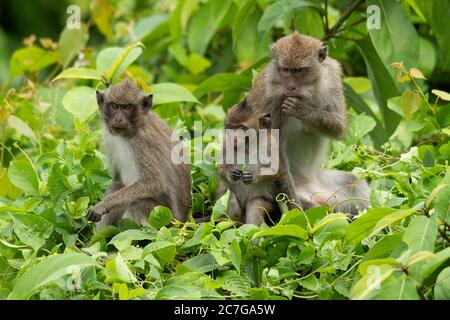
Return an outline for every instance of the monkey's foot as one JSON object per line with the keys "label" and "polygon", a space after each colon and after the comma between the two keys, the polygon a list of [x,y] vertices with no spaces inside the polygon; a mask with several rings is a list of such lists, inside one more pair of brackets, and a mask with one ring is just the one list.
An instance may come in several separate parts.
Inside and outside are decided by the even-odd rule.
{"label": "monkey's foot", "polygon": [[237,181],[241,180],[242,174],[243,174],[242,171],[236,168],[232,168],[230,171],[230,176],[233,181]]}
{"label": "monkey's foot", "polygon": [[253,173],[251,171],[247,170],[242,173],[242,180],[244,183],[245,184],[251,184],[253,181]]}
{"label": "monkey's foot", "polygon": [[95,205],[89,209],[87,215],[86,214],[86,219],[89,221],[96,222],[100,221],[102,216],[108,213],[108,211],[102,206]]}

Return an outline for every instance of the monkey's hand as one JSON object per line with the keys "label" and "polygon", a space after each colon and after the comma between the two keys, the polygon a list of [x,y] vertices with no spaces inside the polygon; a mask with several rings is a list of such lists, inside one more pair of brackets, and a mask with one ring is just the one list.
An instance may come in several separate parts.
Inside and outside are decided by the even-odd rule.
{"label": "monkey's hand", "polygon": [[303,113],[302,111],[304,108],[302,99],[297,97],[287,97],[283,102],[281,108],[282,108],[282,112],[284,115],[298,117],[296,118],[300,118]]}
{"label": "monkey's hand", "polygon": [[241,179],[243,172],[239,169],[235,168],[231,168],[230,171],[230,176],[231,180],[236,181],[242,180]]}
{"label": "monkey's hand", "polygon": [[253,181],[253,172],[249,170],[247,170],[242,173],[242,180],[244,184],[251,184]]}
{"label": "monkey's hand", "polygon": [[105,207],[100,204],[96,204],[98,205],[93,206],[90,208],[89,208],[86,218],[89,221],[96,222],[100,221],[102,216],[108,213],[108,212]]}

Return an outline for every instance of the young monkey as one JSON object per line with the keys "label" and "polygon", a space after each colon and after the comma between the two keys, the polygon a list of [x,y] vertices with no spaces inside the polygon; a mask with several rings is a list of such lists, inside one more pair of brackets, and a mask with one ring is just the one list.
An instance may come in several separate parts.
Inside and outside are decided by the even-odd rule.
{"label": "young monkey", "polygon": [[171,151],[174,143],[171,139],[172,130],[163,120],[150,110],[152,106],[152,94],[147,95],[136,87],[133,83],[127,79],[101,92],[97,91],[97,98],[104,124],[104,144],[110,161],[110,165],[113,181],[106,193],[103,200],[88,210],[87,219],[96,222],[98,227],[116,223],[122,218],[129,218],[142,225],[146,224],[150,213],[155,206],[162,205],[171,209],[175,218],[184,222],[189,208],[191,193],[191,177],[189,168],[187,164],[174,164],[171,159]]}
{"label": "young monkey", "polygon": [[[275,200],[278,194],[282,192],[289,193],[289,190],[283,190],[283,185],[281,181],[282,172],[279,167],[278,142],[277,137],[271,138],[271,114],[263,114],[258,119],[245,112],[250,109],[245,106],[246,100],[230,108],[226,119],[225,128],[229,130],[241,130],[248,139],[238,139],[236,135],[227,131],[228,144],[224,142],[223,152],[225,160],[227,147],[230,147],[230,141],[235,154],[241,147],[245,152],[246,160],[252,156],[259,161],[255,163],[247,162],[242,170],[242,165],[234,163],[230,164],[223,164],[219,166],[219,175],[220,179],[218,193],[224,193],[228,188],[231,192],[228,207],[228,214],[232,219],[244,221],[249,224],[261,225],[265,223],[265,215],[280,214]],[[277,162],[274,168],[269,169],[267,164],[263,164],[257,156],[261,149],[271,152],[271,160]],[[250,129],[255,129],[256,136],[247,135]],[[267,140],[261,137],[267,132]],[[275,156],[272,152],[277,152]],[[259,133],[259,139],[256,138]],[[266,173],[264,169],[268,169]]]}
{"label": "young monkey", "polygon": [[[252,113],[261,114],[270,112],[273,118],[274,128],[280,128],[281,157],[287,162],[291,183],[295,186],[297,199],[304,208],[323,204],[323,199],[318,202],[313,199],[315,194],[324,192],[331,195],[328,204],[340,202],[351,197],[368,198],[369,189],[366,182],[358,180],[354,175],[346,172],[321,170],[327,151],[330,138],[339,138],[347,130],[347,114],[342,87],[340,64],[335,60],[327,57],[327,47],[319,40],[296,32],[280,39],[272,46],[272,59],[267,66],[258,76],[248,97],[249,105],[253,107]],[[368,205],[363,201],[353,201],[335,209],[350,213],[356,213],[358,206],[361,210]]]}

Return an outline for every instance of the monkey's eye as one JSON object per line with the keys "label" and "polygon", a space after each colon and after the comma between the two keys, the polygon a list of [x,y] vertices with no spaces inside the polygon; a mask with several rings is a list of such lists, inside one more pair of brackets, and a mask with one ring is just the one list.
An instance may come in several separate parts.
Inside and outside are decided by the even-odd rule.
{"label": "monkey's eye", "polygon": [[125,104],[124,106],[123,104],[123,109],[127,111],[131,109],[132,107],[132,105],[130,104]]}
{"label": "monkey's eye", "polygon": [[117,110],[119,107],[117,104],[113,103],[112,102],[111,107],[112,109]]}
{"label": "monkey's eye", "polygon": [[289,72],[292,71],[288,68],[281,68],[283,72]]}

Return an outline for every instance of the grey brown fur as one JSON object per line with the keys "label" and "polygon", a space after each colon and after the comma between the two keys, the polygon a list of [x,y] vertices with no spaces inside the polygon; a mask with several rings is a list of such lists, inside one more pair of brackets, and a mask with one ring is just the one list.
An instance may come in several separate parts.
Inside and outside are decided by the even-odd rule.
{"label": "grey brown fur", "polygon": [[191,176],[188,164],[174,164],[171,159],[172,146],[177,142],[171,141],[172,130],[166,123],[150,110],[152,103],[152,95],[147,95],[140,91],[131,81],[125,80],[101,92],[97,92],[97,98],[104,124],[104,144],[109,158],[113,181],[105,195],[103,200],[89,209],[87,216],[89,220],[98,222],[97,227],[116,223],[122,217],[129,218],[142,225],[147,223],[148,215],[155,206],[162,205],[171,209],[176,219],[185,221],[189,208],[191,193]]}
{"label": "grey brown fur", "polygon": [[[340,138],[347,130],[347,114],[341,80],[342,74],[339,62],[328,57],[326,47],[319,40],[296,33],[279,39],[272,47],[273,58],[265,69],[260,72],[247,99],[254,115],[270,112],[274,119],[274,127],[280,128],[281,154],[287,164],[290,179],[287,183],[292,185],[296,190],[296,200],[305,208],[323,204],[314,197],[318,193],[325,193],[329,195],[328,204],[333,204],[346,200],[351,196],[368,199],[369,190],[366,182],[358,180],[352,173],[337,171],[322,171],[321,168],[327,153],[330,138]],[[363,210],[368,204],[364,201],[351,201],[335,209],[350,213],[356,213],[358,208]]]}

